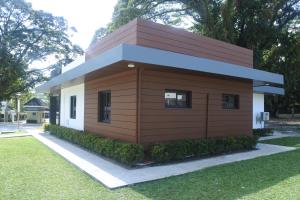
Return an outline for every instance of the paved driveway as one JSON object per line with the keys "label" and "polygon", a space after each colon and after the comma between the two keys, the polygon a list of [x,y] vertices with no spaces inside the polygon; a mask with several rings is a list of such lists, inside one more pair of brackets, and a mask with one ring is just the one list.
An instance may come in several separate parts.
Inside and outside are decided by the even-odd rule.
{"label": "paved driveway", "polygon": [[28,132],[26,131],[31,130],[38,129],[42,128],[42,125],[40,124],[26,124],[24,121],[20,122],[19,128],[18,130],[18,126],[17,123],[6,123],[0,122],[0,132],[14,132],[20,130]]}

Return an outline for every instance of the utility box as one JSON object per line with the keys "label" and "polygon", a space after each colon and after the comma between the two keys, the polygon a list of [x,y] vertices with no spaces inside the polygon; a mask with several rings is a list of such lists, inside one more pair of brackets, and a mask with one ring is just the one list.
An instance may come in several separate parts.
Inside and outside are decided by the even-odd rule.
{"label": "utility box", "polygon": [[261,112],[261,120],[264,121],[268,121],[269,119],[269,112]]}

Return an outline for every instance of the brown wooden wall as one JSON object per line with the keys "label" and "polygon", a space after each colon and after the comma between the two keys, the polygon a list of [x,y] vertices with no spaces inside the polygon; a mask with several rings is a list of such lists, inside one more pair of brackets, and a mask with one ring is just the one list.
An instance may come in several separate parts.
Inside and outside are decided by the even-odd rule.
{"label": "brown wooden wall", "polygon": [[207,58],[220,61],[249,67],[253,67],[253,54],[252,50],[247,49],[234,45],[210,38],[206,37],[183,30],[164,25],[163,25],[148,21],[136,19],[120,28],[88,48],[86,52],[86,61],[110,49],[121,44],[131,44],[160,49],[184,54],[189,55]]}
{"label": "brown wooden wall", "polygon": [[108,50],[121,44],[137,44],[136,39],[137,41],[137,35],[136,37],[137,29],[137,20],[134,20],[121,27],[112,33],[103,38],[92,45],[87,49],[85,53],[85,57],[86,61]]}
{"label": "brown wooden wall", "polygon": [[[192,73],[181,73],[168,71],[146,69],[142,72],[141,81],[141,92],[140,141],[144,144],[148,143],[178,139],[195,138],[205,137],[207,128],[208,137],[232,135],[251,134],[252,130],[252,83],[248,81],[213,77]],[[192,91],[192,108],[165,108],[164,97],[164,93],[165,89],[175,89]],[[240,95],[240,109],[236,110],[226,110],[222,109],[222,93],[236,94]],[[207,95],[209,95],[208,106],[207,105]]]}
{"label": "brown wooden wall", "polygon": [[[136,70],[129,70],[131,71],[122,72],[112,75],[103,77],[95,78],[85,81],[85,115],[84,126],[86,131],[90,132],[111,138],[123,140],[131,142],[136,142],[136,90],[137,81]],[[98,92],[103,90],[111,90],[111,123],[106,123],[98,122]]]}
{"label": "brown wooden wall", "polygon": [[142,20],[138,20],[137,25],[137,44],[143,46],[165,50],[189,55],[207,58],[220,61],[229,63],[236,64],[248,67],[253,67],[253,53],[251,50],[234,45],[210,38],[189,32],[182,29],[174,28],[173,27],[159,24],[149,21]]}

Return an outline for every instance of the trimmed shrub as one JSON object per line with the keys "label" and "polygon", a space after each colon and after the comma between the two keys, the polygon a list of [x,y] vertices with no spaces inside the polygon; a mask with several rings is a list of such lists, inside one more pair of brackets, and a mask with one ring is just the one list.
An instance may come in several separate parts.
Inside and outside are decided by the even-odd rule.
{"label": "trimmed shrub", "polygon": [[257,129],[253,129],[253,135],[260,137],[263,137],[273,135],[273,129],[271,128],[261,128]]}
{"label": "trimmed shrub", "polygon": [[[194,139],[175,141],[151,145],[149,149],[149,156],[151,160],[161,163],[185,159],[188,157],[199,157],[210,156],[234,152],[254,149],[257,143],[257,136],[230,136],[230,137],[199,139]],[[51,134],[63,139],[71,142],[98,154],[115,160],[121,163],[132,166],[144,160],[144,149],[142,145],[134,144],[106,138],[94,135],[93,134],[72,129],[55,125],[44,126],[45,130],[49,130]]]}
{"label": "trimmed shrub", "polygon": [[43,127],[45,131],[49,131],[49,124],[44,124],[44,127]]}
{"label": "trimmed shrub", "polygon": [[[47,130],[49,130],[51,134],[56,136],[60,138],[71,142],[89,150],[103,156],[110,158],[127,165],[132,166],[139,162],[143,161],[144,154],[144,150],[143,146],[137,144],[133,144],[105,138],[91,134],[92,133],[83,132],[69,128],[64,127],[55,125],[48,125]],[[46,126],[45,129],[46,130]]]}
{"label": "trimmed shrub", "polygon": [[188,157],[197,157],[210,156],[233,152],[241,151],[254,149],[257,143],[257,137],[253,136],[229,136],[231,137],[217,138],[200,139],[188,140],[184,140],[152,145],[150,149],[150,153],[151,159],[157,162],[167,162],[171,161],[182,160]]}

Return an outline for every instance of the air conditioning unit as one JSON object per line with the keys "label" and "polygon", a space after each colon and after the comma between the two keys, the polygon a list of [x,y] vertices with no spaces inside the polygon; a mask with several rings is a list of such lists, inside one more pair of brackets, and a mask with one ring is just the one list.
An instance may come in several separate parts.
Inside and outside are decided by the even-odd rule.
{"label": "air conditioning unit", "polygon": [[261,117],[262,121],[268,121],[269,119],[269,112],[261,112]]}

